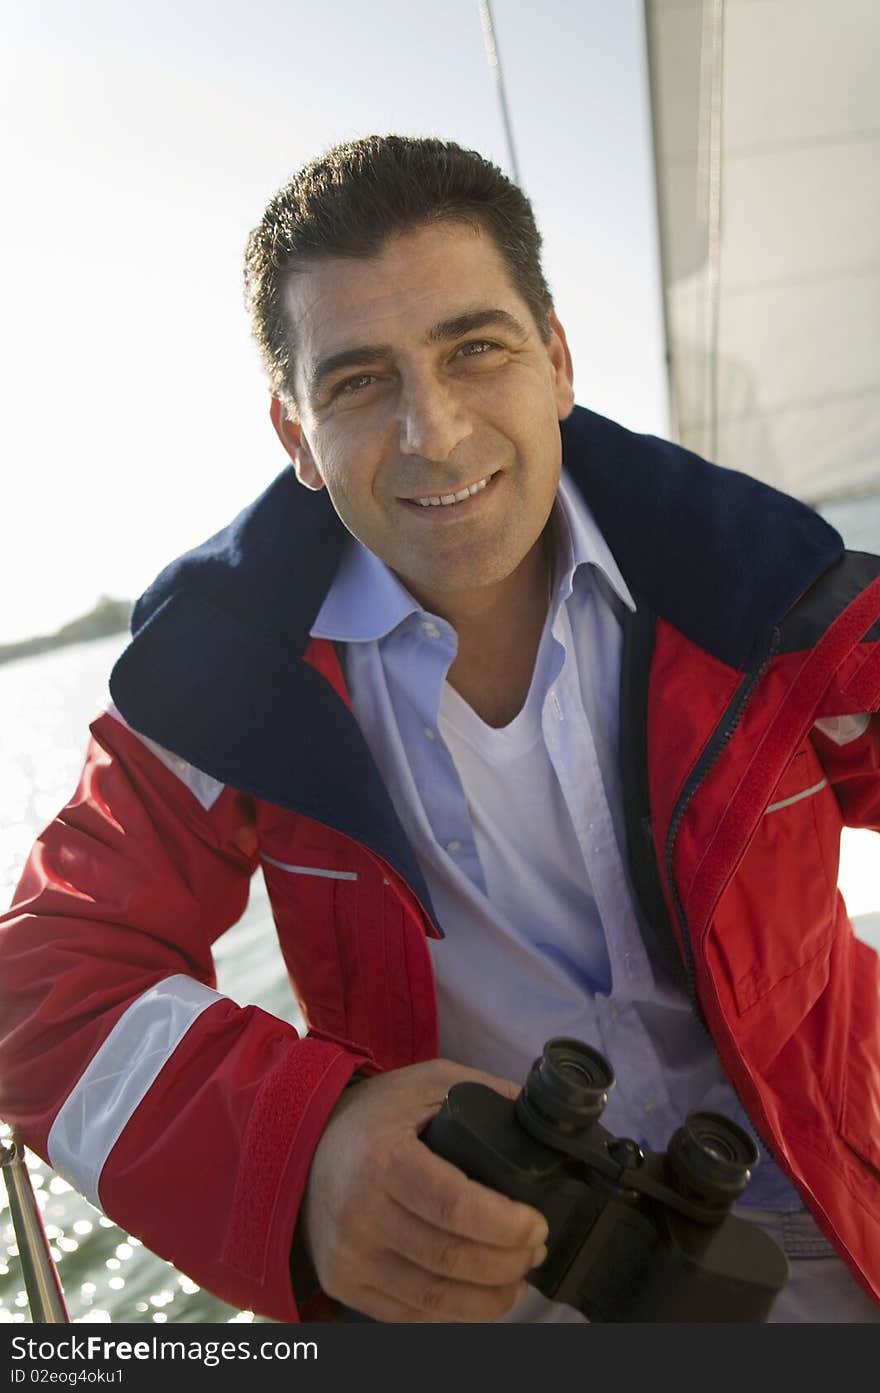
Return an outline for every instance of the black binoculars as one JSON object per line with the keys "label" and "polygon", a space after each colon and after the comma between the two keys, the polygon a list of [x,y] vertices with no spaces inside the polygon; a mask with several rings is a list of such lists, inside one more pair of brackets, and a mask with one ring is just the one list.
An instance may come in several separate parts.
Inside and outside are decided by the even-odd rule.
{"label": "black binoculars", "polygon": [[759,1228],[729,1211],[744,1191],[759,1157],[751,1136],[719,1112],[691,1112],[660,1154],[643,1149],[629,1138],[616,1138],[597,1122],[615,1080],[612,1069],[600,1053],[576,1039],[554,1038],[547,1042],[514,1103],[483,1084],[464,1082],[451,1087],[442,1107],[421,1136],[428,1146],[474,1179],[543,1212],[549,1225],[548,1258],[527,1277],[546,1297],[569,1304],[595,1322],[764,1322],[789,1273],[784,1252]]}

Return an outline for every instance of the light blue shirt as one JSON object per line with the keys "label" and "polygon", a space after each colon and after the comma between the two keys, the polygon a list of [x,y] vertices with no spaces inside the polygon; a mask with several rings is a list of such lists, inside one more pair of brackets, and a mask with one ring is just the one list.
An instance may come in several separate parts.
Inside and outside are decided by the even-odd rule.
{"label": "light blue shirt", "polygon": [[[624,820],[617,754],[622,615],[635,604],[603,537],[578,491],[563,476],[553,517],[556,565],[551,601],[525,708],[504,731],[485,731],[489,744],[538,740],[555,776],[554,838],[565,851],[555,862],[548,854],[522,857],[522,877],[488,881],[460,772],[441,730],[445,678],[456,653],[456,633],[446,620],[424,611],[385,564],[352,538],[311,633],[345,644],[344,661],[353,709],[424,872],[445,938],[431,945],[437,983],[441,1054],[520,1082],[547,1037],[566,1034],[589,1042],[609,1059],[617,1079],[601,1121],[609,1130],[661,1151],[689,1110],[714,1107],[754,1133],[686,996],[648,957],[626,865]],[[800,1210],[801,1200],[758,1141],[762,1156],[746,1195],[750,1205],[767,1209]],[[540,913],[541,893],[551,910]]]}

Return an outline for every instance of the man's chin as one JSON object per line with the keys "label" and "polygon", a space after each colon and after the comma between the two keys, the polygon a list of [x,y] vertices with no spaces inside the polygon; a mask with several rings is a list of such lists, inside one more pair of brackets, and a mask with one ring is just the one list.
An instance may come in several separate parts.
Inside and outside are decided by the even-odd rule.
{"label": "man's chin", "polygon": [[479,563],[440,566],[435,569],[409,568],[405,571],[393,569],[401,582],[423,607],[442,615],[446,607],[459,609],[483,598],[490,599],[495,590],[511,579],[519,563],[488,564],[484,556]]}

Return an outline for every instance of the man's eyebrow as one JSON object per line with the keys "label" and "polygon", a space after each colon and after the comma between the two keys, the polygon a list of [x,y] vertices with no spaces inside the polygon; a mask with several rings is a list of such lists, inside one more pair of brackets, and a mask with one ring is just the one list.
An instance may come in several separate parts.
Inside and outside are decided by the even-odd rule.
{"label": "man's eyebrow", "polygon": [[[487,308],[467,312],[443,321],[432,327],[427,336],[428,343],[448,342],[480,329],[498,327],[522,339],[528,337],[528,330],[515,316],[500,308]],[[328,379],[344,369],[389,362],[393,357],[393,348],[386,344],[366,344],[339,351],[320,360],[308,381],[308,392],[313,398],[319,396]]]}
{"label": "man's eyebrow", "polygon": [[527,338],[528,330],[515,316],[500,308],[486,308],[467,312],[444,321],[433,327],[427,336],[429,342],[438,342],[449,341],[474,331],[495,326],[522,338]]}

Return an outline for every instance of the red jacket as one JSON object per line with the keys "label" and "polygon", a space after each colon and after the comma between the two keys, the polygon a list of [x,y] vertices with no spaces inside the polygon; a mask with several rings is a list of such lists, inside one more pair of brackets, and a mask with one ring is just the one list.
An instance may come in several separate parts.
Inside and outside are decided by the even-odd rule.
{"label": "red jacket", "polygon": [[[298,1319],[288,1271],[292,1237],[310,1158],[329,1114],[354,1068],[389,1069],[437,1054],[436,1005],[427,936],[441,934],[420,869],[351,713],[334,646],[307,638],[346,536],[324,497],[298,488],[289,469],[230,527],[164,572],[135,608],[133,641],[113,672],[112,693],[128,724],[178,757],[162,757],[111,714],[97,718],[83,778],[72,800],[36,843],[9,912],[0,922],[3,957],[0,1115],[21,1125],[26,1144],[96,1195],[107,1214],[228,1303],[286,1321]],[[839,744],[815,724],[880,708],[880,558],[844,552],[838,534],[796,501],[577,408],[562,428],[566,468],[584,492],[638,604],[623,647],[621,754],[632,878],[658,953],[675,956],[729,1076],[759,1132],[862,1284],[880,1300],[880,978],[876,953],[854,937],[835,884],[841,825],[880,827],[880,718],[852,726],[856,738]],[[290,979],[310,1027],[306,1036],[258,1008],[213,995],[212,943],[240,917],[255,868],[263,870]],[[205,794],[191,768],[217,780]]]}

